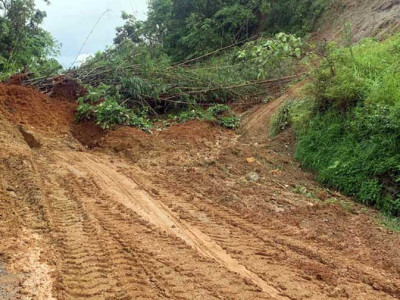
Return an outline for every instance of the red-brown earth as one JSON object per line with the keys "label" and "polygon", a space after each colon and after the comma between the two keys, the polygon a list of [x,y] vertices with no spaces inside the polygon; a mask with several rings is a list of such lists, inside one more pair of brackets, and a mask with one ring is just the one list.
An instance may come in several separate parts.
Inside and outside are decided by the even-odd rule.
{"label": "red-brown earth", "polygon": [[14,85],[0,85],[0,299],[311,299],[400,299],[400,276],[399,235],[379,225],[376,211],[356,204],[336,192],[327,190],[315,183],[312,175],[303,171],[292,157],[295,139],[289,130],[271,140],[268,135],[269,118],[284,100],[295,96],[299,85],[269,104],[256,106],[245,114],[242,128],[236,132],[223,129],[206,122],[191,121],[147,134],[135,128],[125,127],[104,131],[90,123],[74,124],[75,104],[64,97],[51,99],[32,89]]}

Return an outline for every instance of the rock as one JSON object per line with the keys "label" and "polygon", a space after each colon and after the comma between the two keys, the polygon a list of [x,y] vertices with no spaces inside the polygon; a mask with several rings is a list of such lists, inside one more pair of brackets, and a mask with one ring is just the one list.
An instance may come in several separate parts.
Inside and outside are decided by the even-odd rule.
{"label": "rock", "polygon": [[327,191],[323,190],[318,192],[317,191],[316,197],[317,195],[317,198],[323,201],[324,201],[328,198],[328,194]]}
{"label": "rock", "polygon": [[10,191],[9,194],[11,197],[16,198],[17,198],[17,194],[13,191]]}
{"label": "rock", "polygon": [[349,296],[349,295],[344,287],[335,287],[329,292],[328,296],[334,298],[348,298]]}
{"label": "rock", "polygon": [[254,172],[251,172],[246,175],[246,179],[251,182],[258,182],[260,179],[260,175],[258,173]]}
{"label": "rock", "polygon": [[278,169],[273,169],[275,170],[270,170],[269,172],[272,176],[276,177],[281,175],[282,173],[282,171]]}
{"label": "rock", "polygon": [[7,186],[6,189],[6,191],[11,192],[15,192],[15,189],[13,187],[9,186]]}
{"label": "rock", "polygon": [[248,157],[250,158],[246,158],[246,160],[248,163],[252,163],[256,162],[256,159],[253,157]]}

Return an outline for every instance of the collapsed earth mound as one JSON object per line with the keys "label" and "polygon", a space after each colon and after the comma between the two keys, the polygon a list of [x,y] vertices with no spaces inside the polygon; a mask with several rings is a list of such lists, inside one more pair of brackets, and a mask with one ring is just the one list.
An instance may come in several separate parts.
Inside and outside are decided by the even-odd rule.
{"label": "collapsed earth mound", "polygon": [[40,131],[50,132],[58,134],[62,133],[66,133],[70,131],[70,127],[74,120],[74,112],[76,108],[76,104],[65,99],[61,100],[57,99],[52,99],[31,88],[25,87],[18,85],[8,85],[0,84],[0,113],[4,115],[11,122],[15,124],[28,126]]}

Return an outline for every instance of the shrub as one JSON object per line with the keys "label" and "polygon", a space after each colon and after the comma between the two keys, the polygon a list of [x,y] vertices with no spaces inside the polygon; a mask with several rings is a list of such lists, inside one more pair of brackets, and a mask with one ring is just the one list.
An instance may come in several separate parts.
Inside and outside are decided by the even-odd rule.
{"label": "shrub", "polygon": [[206,110],[204,110],[198,107],[188,111],[182,111],[176,116],[171,117],[179,122],[184,122],[190,120],[205,120],[213,122],[223,127],[230,129],[237,129],[240,125],[240,119],[234,115],[230,107],[226,105],[217,104],[217,105],[212,106]]}
{"label": "shrub", "polygon": [[295,156],[305,168],[315,171],[320,182],[330,187],[335,188],[348,195],[356,197],[361,203],[372,206],[388,214],[395,216],[400,216],[400,101],[398,63],[400,59],[400,34],[382,42],[372,39],[367,39],[352,47],[331,47],[321,66],[314,72],[314,82],[312,88],[312,98],[286,102],[271,121],[271,133],[275,134],[289,126],[294,127],[297,137]]}
{"label": "shrub", "polygon": [[235,129],[239,127],[240,125],[240,119],[232,115],[231,116],[227,116],[221,117],[218,121],[218,122],[220,125],[229,129]]}
{"label": "shrub", "polygon": [[136,112],[134,110],[130,109],[119,103],[120,97],[118,93],[113,97],[108,96],[107,94],[110,89],[109,86],[102,84],[98,88],[88,87],[88,92],[85,96],[78,99],[78,103],[79,103],[76,114],[77,121],[94,119],[93,120],[104,129],[110,128],[115,125],[128,125],[138,127],[144,130],[148,130],[152,125],[147,116],[147,111],[143,110]]}
{"label": "shrub", "polygon": [[288,65],[294,66],[294,58],[299,59],[303,53],[304,43],[302,39],[293,35],[280,32],[272,38],[264,39],[260,39],[254,42],[247,43],[243,49],[238,52],[238,59],[246,60],[253,64],[258,69],[258,78],[265,78],[269,75],[278,73],[282,75],[289,72],[286,70],[289,69]]}
{"label": "shrub", "polygon": [[273,116],[269,125],[269,133],[271,137],[274,137],[289,127],[291,127],[296,131],[302,130],[307,127],[310,119],[315,115],[316,111],[316,101],[312,98],[305,98],[303,99],[290,99],[285,102],[277,111]]}
{"label": "shrub", "polygon": [[292,124],[291,114],[293,105],[293,100],[288,100],[282,105],[274,115],[271,120],[270,124],[270,128],[269,132],[271,137],[273,137],[277,135],[283,131],[287,128]]}

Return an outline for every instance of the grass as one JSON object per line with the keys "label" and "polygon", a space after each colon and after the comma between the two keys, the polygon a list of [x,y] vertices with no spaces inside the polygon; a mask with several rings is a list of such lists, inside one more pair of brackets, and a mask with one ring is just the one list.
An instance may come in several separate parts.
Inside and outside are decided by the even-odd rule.
{"label": "grass", "polygon": [[383,42],[372,39],[364,40],[350,49],[332,45],[323,63],[313,74],[312,96],[298,101],[288,101],[271,122],[273,135],[289,126],[293,127],[297,135],[297,142],[295,156],[301,162],[303,167],[316,172],[318,180],[329,188],[334,188],[350,196],[355,196],[359,202],[376,208],[389,215],[396,217],[400,216],[400,72],[400,35],[396,35]]}
{"label": "grass", "polygon": [[399,232],[400,234],[400,222],[399,218],[394,218],[396,217],[389,216],[382,214],[379,220],[379,223],[386,227],[388,229],[392,231]]}

